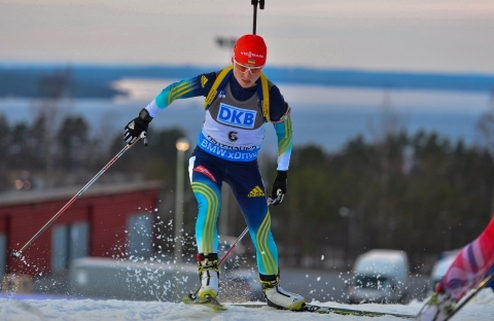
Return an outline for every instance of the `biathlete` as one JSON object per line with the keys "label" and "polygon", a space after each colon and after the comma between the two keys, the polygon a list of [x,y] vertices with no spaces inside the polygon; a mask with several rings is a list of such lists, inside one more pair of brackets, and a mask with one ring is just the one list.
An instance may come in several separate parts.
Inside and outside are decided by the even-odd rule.
{"label": "biathlete", "polygon": [[265,298],[270,306],[292,310],[299,310],[304,306],[305,300],[302,296],[286,291],[280,287],[280,278],[278,262],[278,251],[271,229],[271,218],[267,203],[266,187],[260,172],[257,160],[265,130],[265,124],[269,122],[273,124],[277,137],[277,175],[272,187],[271,197],[272,205],[281,203],[286,192],[287,176],[292,148],[292,128],[289,105],[285,101],[278,87],[268,80],[263,72],[267,57],[267,48],[262,36],[248,34],[239,38],[234,46],[231,65],[219,71],[201,74],[195,77],[172,83],[165,88],[131,121],[125,127],[124,140],[129,144],[135,142],[143,131],[148,131],[148,123],[175,100],[200,96],[204,96],[205,119],[194,150],[189,161],[189,173],[192,190],[198,204],[198,213],[195,228],[195,235],[198,249],[197,260],[201,285],[198,295],[199,301],[217,297],[219,277],[218,262],[218,237],[217,224],[221,203],[220,195],[222,183],[227,183],[233,192],[249,228],[249,233],[255,248],[257,266]]}

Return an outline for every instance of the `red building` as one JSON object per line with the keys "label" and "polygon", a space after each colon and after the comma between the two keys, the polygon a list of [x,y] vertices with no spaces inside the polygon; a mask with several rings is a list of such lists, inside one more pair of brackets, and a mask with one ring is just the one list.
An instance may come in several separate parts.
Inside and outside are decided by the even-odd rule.
{"label": "red building", "polygon": [[23,257],[17,260],[12,257],[11,253],[20,249],[78,192],[80,188],[45,191],[22,191],[0,195],[0,280],[5,274],[14,273],[35,275],[62,272],[66,271],[71,260],[86,256],[109,257],[125,257],[129,255],[145,255],[153,251],[153,226],[161,183],[156,181],[91,187],[83,194],[43,233],[22,253]]}

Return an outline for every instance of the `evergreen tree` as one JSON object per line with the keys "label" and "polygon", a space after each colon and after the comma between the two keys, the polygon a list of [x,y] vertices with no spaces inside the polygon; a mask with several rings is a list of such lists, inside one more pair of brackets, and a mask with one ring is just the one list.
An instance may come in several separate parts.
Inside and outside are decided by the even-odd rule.
{"label": "evergreen tree", "polygon": [[90,152],[95,152],[87,149],[89,141],[88,134],[89,127],[84,119],[78,115],[73,117],[68,117],[63,120],[57,135],[58,147],[59,145],[58,154],[59,156],[58,161],[58,165],[65,169],[70,170],[83,167],[85,163],[86,154]]}
{"label": "evergreen tree", "polygon": [[11,186],[11,182],[9,182],[7,162],[8,158],[9,148],[9,141],[11,129],[5,116],[0,114],[0,191],[6,190]]}

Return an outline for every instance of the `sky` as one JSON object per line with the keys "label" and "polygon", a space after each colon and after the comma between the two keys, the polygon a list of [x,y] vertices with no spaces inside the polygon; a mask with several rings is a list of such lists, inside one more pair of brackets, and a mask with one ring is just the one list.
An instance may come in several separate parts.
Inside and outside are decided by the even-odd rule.
{"label": "sky", "polygon": [[[84,321],[88,320],[97,321],[109,320],[146,321],[152,320],[169,321],[191,320],[196,321],[264,321],[298,321],[302,319],[306,321],[319,320],[330,321],[334,320],[343,321],[395,321],[403,320],[392,316],[373,317],[326,315],[307,313],[302,314],[286,311],[280,311],[265,307],[258,309],[248,309],[230,305],[227,311],[219,313],[214,312],[205,307],[186,305],[182,303],[122,301],[115,300],[99,301],[86,299],[82,300],[54,299],[28,299],[22,300],[5,297],[0,297],[0,320],[5,321],[37,320],[44,321]],[[485,289],[451,320],[474,321],[492,319],[494,299],[493,290]],[[332,303],[320,304],[337,307],[358,308],[370,311],[390,312],[406,314],[416,314],[424,303],[415,301],[407,305],[389,304],[391,305],[366,304],[354,306]]]}
{"label": "sky", "polygon": [[[258,9],[257,32],[265,38],[268,45],[268,63],[279,66],[304,66],[320,68],[339,68],[418,71],[494,73],[494,42],[491,34],[494,29],[494,1],[486,0],[266,0],[265,10]],[[122,64],[167,64],[222,65],[229,62],[230,49],[216,45],[216,37],[233,38],[253,31],[253,7],[248,0],[183,0],[0,0],[0,62],[36,62]]]}

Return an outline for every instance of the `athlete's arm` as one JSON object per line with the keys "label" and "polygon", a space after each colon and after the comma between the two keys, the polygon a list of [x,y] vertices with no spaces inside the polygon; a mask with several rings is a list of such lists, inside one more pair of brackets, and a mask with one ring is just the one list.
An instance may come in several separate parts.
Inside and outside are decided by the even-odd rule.
{"label": "athlete's arm", "polygon": [[145,108],[148,112],[150,116],[154,118],[157,114],[170,105],[175,99],[183,99],[207,95],[216,77],[216,72],[211,72],[213,73],[202,74],[195,77],[172,83],[163,89]]}
{"label": "athlete's arm", "polygon": [[292,126],[290,114],[290,106],[286,103],[277,86],[273,85],[270,89],[270,118],[276,132],[278,143],[278,149],[277,170],[282,171],[287,171],[289,166],[290,158],[292,150]]}

